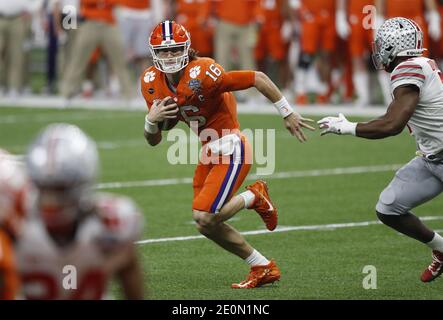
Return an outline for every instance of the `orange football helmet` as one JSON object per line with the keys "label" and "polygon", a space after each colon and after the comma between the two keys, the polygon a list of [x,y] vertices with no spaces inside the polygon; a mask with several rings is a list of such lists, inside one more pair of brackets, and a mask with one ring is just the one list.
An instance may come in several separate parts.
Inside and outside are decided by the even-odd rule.
{"label": "orange football helmet", "polygon": [[191,42],[190,34],[182,25],[175,22],[176,21],[165,20],[157,25],[153,30],[150,36],[149,45],[150,51],[153,58],[154,66],[159,70],[166,73],[175,73],[186,67],[189,62],[189,56],[188,54]]}

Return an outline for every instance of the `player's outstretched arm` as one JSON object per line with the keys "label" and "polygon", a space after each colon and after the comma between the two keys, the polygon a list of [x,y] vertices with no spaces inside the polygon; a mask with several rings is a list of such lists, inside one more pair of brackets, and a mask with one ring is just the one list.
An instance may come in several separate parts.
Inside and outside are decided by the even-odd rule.
{"label": "player's outstretched arm", "polygon": [[144,134],[145,138],[150,145],[154,146],[161,142],[162,138],[161,131],[158,126],[158,123],[167,119],[172,119],[176,118],[179,110],[178,105],[175,103],[166,105],[166,102],[172,98],[170,97],[166,97],[160,101],[155,101],[150,108],[149,112],[145,117],[145,121]]}
{"label": "player's outstretched arm", "polygon": [[320,135],[331,133],[342,135],[353,135],[364,138],[371,139],[380,139],[401,133],[414,112],[419,100],[419,88],[414,85],[406,85],[395,88],[394,95],[394,99],[389,106],[386,114],[379,118],[365,123],[357,123],[349,122],[342,113],[337,117],[326,117],[317,122],[321,130],[324,129]]}
{"label": "player's outstretched arm", "polygon": [[313,131],[316,129],[306,123],[314,121],[310,119],[303,118],[298,112],[294,111],[286,99],[282,94],[276,85],[270,80],[268,76],[261,72],[255,72],[255,81],[254,85],[256,89],[272,102],[279,112],[284,119],[284,125],[292,135],[296,136],[301,143],[307,140],[306,136],[302,129],[305,128]]}

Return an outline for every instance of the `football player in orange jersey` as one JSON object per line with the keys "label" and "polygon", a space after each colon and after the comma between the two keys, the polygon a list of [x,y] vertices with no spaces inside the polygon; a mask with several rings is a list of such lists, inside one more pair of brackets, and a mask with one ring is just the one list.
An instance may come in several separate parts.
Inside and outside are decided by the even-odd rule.
{"label": "football player in orange jersey", "polygon": [[365,106],[369,104],[369,79],[368,60],[371,50],[371,45],[373,41],[373,31],[369,22],[371,22],[368,15],[370,12],[368,6],[374,6],[374,0],[337,0],[336,23],[337,34],[343,39],[348,39],[348,50],[352,60],[352,67],[353,71],[352,76],[353,84],[358,96],[355,102],[355,106]]}
{"label": "football player in orange jersey", "polygon": [[[287,54],[289,47],[289,42],[287,29],[291,24],[294,19],[291,15],[292,11],[287,0],[260,0],[259,5],[259,9],[262,21],[255,51],[255,56],[261,71],[269,70],[271,78],[281,87],[285,85],[285,79],[287,67],[286,60]],[[266,65],[268,61],[268,66]]]}
{"label": "football player in orange jersey", "polygon": [[185,27],[193,36],[193,47],[201,56],[212,56],[213,50],[213,24],[210,19],[211,7],[211,0],[171,0],[174,14],[172,14],[177,22]]}
{"label": "football player in orange jersey", "polygon": [[1,149],[0,150],[0,300],[8,299],[9,300],[17,298],[19,287],[19,279],[16,264],[15,254],[13,248],[13,244],[21,226],[24,215],[25,201],[25,195],[27,194],[28,184],[24,169],[12,155]]}
{"label": "football player in orange jersey", "polygon": [[[274,104],[284,119],[285,127],[301,141],[307,140],[303,128],[314,129],[306,123],[310,119],[305,119],[295,112],[272,81],[264,73],[252,71],[236,71],[226,72],[213,59],[197,57],[190,47],[191,39],[185,28],[173,21],[163,21],[152,31],[150,38],[150,45],[154,66],[147,69],[141,77],[142,93],[146,101],[149,111],[145,118],[145,137],[149,144],[153,146],[161,142],[162,136],[158,123],[168,119],[178,119],[185,122],[196,131],[203,146],[202,157],[197,166],[193,180],[194,197],[192,207],[194,221],[199,232],[229,252],[245,260],[252,267],[246,280],[232,284],[231,288],[253,288],[279,280],[281,272],[274,261],[270,261],[246,242],[241,234],[225,222],[243,208],[253,209],[259,214],[269,230],[274,230],[277,225],[277,209],[270,199],[266,182],[259,180],[248,186],[246,192],[235,195],[245,178],[251,166],[251,148],[246,138],[240,131],[233,91],[255,87]],[[175,102],[171,104],[171,96]]]}
{"label": "football player in orange jersey", "polygon": [[301,0],[301,6],[299,12],[301,23],[301,47],[298,67],[295,78],[296,104],[307,104],[306,85],[307,73],[314,60],[316,54],[320,54],[320,58],[318,62],[318,71],[320,78],[320,85],[318,86],[317,103],[326,103],[329,99],[329,85],[331,73],[331,56],[336,47],[335,14],[335,1],[329,0]]}

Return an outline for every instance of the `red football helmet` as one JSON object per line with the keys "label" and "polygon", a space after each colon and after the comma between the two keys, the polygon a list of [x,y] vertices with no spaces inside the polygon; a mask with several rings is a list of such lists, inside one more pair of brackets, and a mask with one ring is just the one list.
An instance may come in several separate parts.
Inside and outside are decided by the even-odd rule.
{"label": "red football helmet", "polygon": [[175,73],[186,67],[189,62],[189,56],[188,54],[191,42],[189,32],[181,25],[174,21],[166,20],[157,25],[153,30],[150,36],[149,45],[150,51],[153,58],[154,66],[159,70],[166,73]]}

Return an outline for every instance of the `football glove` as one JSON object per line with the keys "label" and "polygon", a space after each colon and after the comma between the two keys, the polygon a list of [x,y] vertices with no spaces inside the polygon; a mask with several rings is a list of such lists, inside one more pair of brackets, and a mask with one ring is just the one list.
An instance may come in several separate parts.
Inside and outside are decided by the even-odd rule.
{"label": "football glove", "polygon": [[322,119],[317,122],[320,129],[326,129],[321,132],[322,136],[329,133],[332,133],[340,135],[356,135],[356,129],[357,123],[350,122],[346,118],[341,112],[338,117],[326,117]]}

